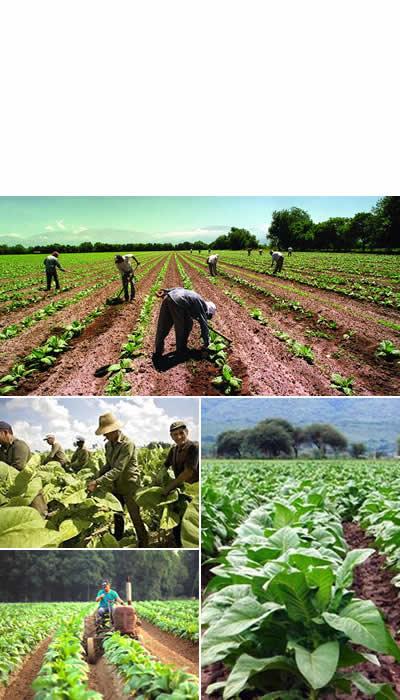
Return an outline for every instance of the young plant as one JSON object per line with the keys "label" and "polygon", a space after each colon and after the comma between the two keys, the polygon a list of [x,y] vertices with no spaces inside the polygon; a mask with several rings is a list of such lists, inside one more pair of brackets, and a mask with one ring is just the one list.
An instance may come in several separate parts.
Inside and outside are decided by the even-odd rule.
{"label": "young plant", "polygon": [[213,379],[211,383],[222,391],[227,395],[234,393],[239,393],[241,389],[242,385],[242,380],[234,375],[230,366],[226,364],[222,365],[222,374]]}
{"label": "young plant", "polygon": [[396,348],[396,346],[389,340],[384,340],[380,342],[380,343],[375,354],[377,358],[382,358],[388,361],[392,361],[395,359],[400,357],[400,350]]}
{"label": "young plant", "polygon": [[352,376],[347,379],[338,374],[332,374],[331,377],[332,382],[330,386],[344,393],[345,395],[350,396],[355,393],[353,387],[354,382],[356,378]]}

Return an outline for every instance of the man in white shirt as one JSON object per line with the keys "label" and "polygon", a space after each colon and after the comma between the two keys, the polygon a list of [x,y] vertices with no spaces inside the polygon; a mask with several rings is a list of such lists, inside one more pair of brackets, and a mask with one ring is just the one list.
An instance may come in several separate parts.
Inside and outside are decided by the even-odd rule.
{"label": "man in white shirt", "polygon": [[129,301],[128,286],[130,284],[130,301],[133,301],[135,297],[135,284],[134,271],[132,267],[131,260],[132,258],[138,266],[140,263],[133,254],[128,254],[123,256],[119,255],[115,255],[114,259],[117,268],[121,275],[121,278],[124,291],[124,295],[125,301]]}
{"label": "man in white shirt", "polygon": [[218,254],[209,255],[207,259],[207,263],[209,267],[209,271],[211,276],[216,276],[217,274],[217,268]]}
{"label": "man in white shirt", "polygon": [[272,257],[271,258],[271,267],[276,262],[276,266],[273,272],[273,274],[277,274],[276,273],[281,271],[283,266],[284,258],[283,254],[281,252],[277,251],[272,251],[271,249],[270,253]]}

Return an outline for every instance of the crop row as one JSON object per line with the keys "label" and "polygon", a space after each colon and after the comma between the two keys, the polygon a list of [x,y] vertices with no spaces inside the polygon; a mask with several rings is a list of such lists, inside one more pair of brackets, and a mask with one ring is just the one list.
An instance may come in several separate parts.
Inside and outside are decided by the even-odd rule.
{"label": "crop row", "polygon": [[198,700],[199,689],[197,679],[192,675],[186,673],[181,669],[176,669],[171,665],[166,665],[156,659],[137,641],[125,636],[121,636],[119,632],[114,632],[104,643],[105,655],[109,662],[115,666],[124,683],[126,694],[133,695],[137,698],[147,698],[147,700],[168,700],[175,698],[179,700]]}
{"label": "crop row", "polygon": [[67,698],[71,700],[101,700],[102,695],[87,688],[87,680],[89,669],[84,657],[84,652],[81,642],[83,631],[83,620],[93,606],[89,604],[68,619],[60,621],[53,638],[44,657],[43,663],[38,675],[31,686],[36,691],[34,700],[47,700],[51,698]]}
{"label": "crop row", "polygon": [[[5,385],[0,388],[0,394],[8,394],[16,390],[21,380],[30,375],[34,372],[39,371],[45,366],[52,366],[56,361],[59,355],[65,351],[69,346],[70,341],[75,337],[81,334],[84,329],[96,318],[101,315],[108,309],[107,305],[94,308],[82,321],[76,320],[64,327],[64,332],[60,335],[51,335],[43,345],[33,349],[26,357],[21,360],[17,360],[12,368],[10,373],[4,376],[0,380],[0,384]],[[153,262],[141,274],[137,275],[137,281],[144,277],[157,262]]]}
{"label": "crop row", "polygon": [[373,652],[388,654],[400,661],[400,651],[390,634],[379,611],[372,601],[357,599],[351,589],[354,568],[363,562],[373,553],[374,549],[347,550],[340,519],[340,511],[332,502],[332,493],[314,478],[296,485],[281,463],[274,473],[276,485],[280,484],[279,494],[274,496],[274,479],[265,478],[262,486],[269,487],[269,497],[238,526],[233,543],[222,552],[213,569],[214,576],[208,588],[211,593],[205,602],[203,623],[207,628],[202,644],[202,664],[222,661],[231,669],[228,679],[208,688],[209,693],[223,690],[224,700],[235,697],[244,690],[256,690],[266,698],[316,699],[327,692],[343,691],[351,695],[353,685],[367,695],[379,698],[396,698],[389,684],[374,684],[353,667],[364,660],[379,666],[379,660]]}
{"label": "crop row", "polygon": [[198,641],[199,635],[198,610],[198,601],[147,601],[135,603],[135,606],[140,616],[147,620],[161,629],[166,632],[171,633],[178,637],[190,639],[194,641]]}
{"label": "crop row", "polygon": [[0,623],[2,634],[0,638],[0,685],[7,685],[9,675],[15,671],[23,662],[25,656],[33,652],[40,643],[48,636],[61,620],[68,618],[68,616],[81,609],[80,604],[60,603],[55,604],[39,603],[32,604],[20,603],[14,604],[0,603]]}
{"label": "crop row", "polygon": [[152,310],[156,300],[156,292],[160,289],[170,261],[169,255],[158,275],[154,284],[145,298],[142,306],[134,332],[128,335],[127,343],[123,344],[119,357],[119,362],[109,366],[108,370],[110,374],[109,380],[104,390],[106,395],[117,396],[126,394],[131,391],[132,387],[125,377],[126,372],[135,370],[132,364],[132,358],[138,356],[146,335],[146,330],[151,320]]}

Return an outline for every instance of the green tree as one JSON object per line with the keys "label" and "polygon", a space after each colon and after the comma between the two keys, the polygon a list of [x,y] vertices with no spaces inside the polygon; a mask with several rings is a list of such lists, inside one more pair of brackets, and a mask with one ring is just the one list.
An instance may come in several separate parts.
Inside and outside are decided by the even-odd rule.
{"label": "green tree", "polygon": [[290,455],[291,451],[291,439],[290,434],[278,421],[268,420],[259,423],[251,432],[249,439],[253,449],[259,452],[264,456],[269,458],[276,457],[282,454]]}
{"label": "green tree", "polygon": [[305,429],[305,441],[315,445],[319,450],[322,457],[326,456],[326,452],[328,445],[336,453],[347,448],[347,439],[339,431],[329,424],[312,424]]}
{"label": "green tree", "polygon": [[365,455],[367,451],[366,446],[362,443],[352,443],[351,446],[351,456],[355,458],[358,458]]}
{"label": "green tree", "polygon": [[381,198],[373,209],[373,213],[377,216],[378,222],[378,226],[377,245],[390,249],[400,246],[399,232],[400,232],[400,196],[387,196]]}
{"label": "green tree", "polygon": [[226,431],[218,435],[216,446],[217,456],[232,456],[240,459],[243,453],[243,449],[245,445],[248,431]]}
{"label": "green tree", "polygon": [[361,244],[364,253],[366,246],[373,247],[377,238],[378,228],[377,216],[369,212],[359,212],[349,221],[349,231],[353,239],[355,246]]}
{"label": "green tree", "polygon": [[309,240],[313,223],[308,213],[300,208],[294,207],[289,209],[277,210],[273,212],[271,224],[268,231],[271,244],[274,247],[285,249],[290,245],[299,249],[304,247],[305,242]]}

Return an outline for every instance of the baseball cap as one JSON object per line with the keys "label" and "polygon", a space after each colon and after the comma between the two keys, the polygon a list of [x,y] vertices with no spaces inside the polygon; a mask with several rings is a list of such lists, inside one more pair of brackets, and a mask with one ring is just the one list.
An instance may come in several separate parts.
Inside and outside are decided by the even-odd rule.
{"label": "baseball cap", "polygon": [[85,438],[81,436],[77,435],[79,436],[76,436],[75,441],[78,442],[85,442]]}
{"label": "baseball cap", "polygon": [[4,431],[8,432],[13,433],[13,431],[11,425],[6,422],[2,421],[0,421],[0,431]]}
{"label": "baseball cap", "polygon": [[109,581],[105,580],[101,583],[102,587],[103,587],[107,585],[108,585]]}
{"label": "baseball cap", "polygon": [[182,428],[186,428],[187,427],[184,421],[180,420],[173,422],[170,426],[170,433],[171,433],[175,430]]}
{"label": "baseball cap", "polygon": [[55,435],[53,434],[47,434],[43,439],[43,440],[47,440],[49,438],[55,438]]}

